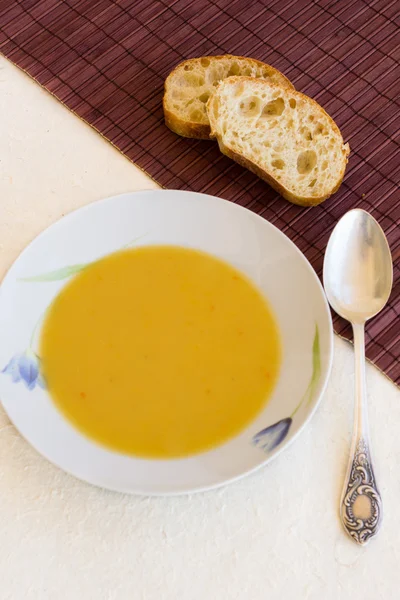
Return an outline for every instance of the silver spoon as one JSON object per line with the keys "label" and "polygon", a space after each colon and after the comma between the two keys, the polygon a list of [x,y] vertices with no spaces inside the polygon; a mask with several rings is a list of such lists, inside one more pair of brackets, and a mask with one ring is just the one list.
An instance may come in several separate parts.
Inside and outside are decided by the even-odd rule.
{"label": "silver spoon", "polygon": [[354,425],[349,462],[340,505],[340,516],[345,529],[355,542],[362,545],[367,543],[379,530],[382,516],[382,501],[376,482],[371,458],[367,416],[365,366],[365,345],[364,334],[365,322],[380,312],[387,302],[392,288],[393,272],[391,253],[385,235],[376,220],[368,213],[360,209],[354,209],[345,214],[336,226],[330,237],[325,254],[323,273],[324,284],[329,303],[340,316],[351,322],[353,330],[355,359],[355,402]]}

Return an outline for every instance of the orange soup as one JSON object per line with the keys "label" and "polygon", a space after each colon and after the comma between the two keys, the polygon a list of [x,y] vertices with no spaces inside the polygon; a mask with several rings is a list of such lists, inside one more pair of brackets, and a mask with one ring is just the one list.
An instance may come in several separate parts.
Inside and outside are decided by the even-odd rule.
{"label": "orange soup", "polygon": [[223,261],[202,252],[171,246],[149,246],[115,253],[89,265],[65,286],[49,308],[42,332],[40,350],[44,374],[53,400],[65,416],[86,436],[113,450],[142,457],[157,458],[183,457],[210,449],[236,435],[253,420],[268,400],[277,379],[281,356],[279,336],[276,321],[265,299],[247,277]]}

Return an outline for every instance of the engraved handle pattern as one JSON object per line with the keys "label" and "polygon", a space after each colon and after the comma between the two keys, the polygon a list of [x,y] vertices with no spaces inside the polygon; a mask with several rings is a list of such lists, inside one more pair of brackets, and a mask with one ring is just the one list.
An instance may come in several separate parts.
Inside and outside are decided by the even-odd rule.
{"label": "engraved handle pattern", "polygon": [[344,490],[341,506],[341,516],[343,524],[347,532],[358,544],[363,545],[367,543],[378,531],[380,527],[382,515],[382,504],[381,497],[376,484],[367,441],[362,436],[357,443],[351,467],[347,485]]}

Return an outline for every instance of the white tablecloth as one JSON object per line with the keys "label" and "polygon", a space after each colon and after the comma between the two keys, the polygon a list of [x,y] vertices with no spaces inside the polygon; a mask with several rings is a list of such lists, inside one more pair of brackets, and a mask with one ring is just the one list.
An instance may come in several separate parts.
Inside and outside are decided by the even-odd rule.
{"label": "white tablecloth", "polygon": [[[352,419],[353,354],[350,345],[337,338],[332,379],[318,412],[296,442],[266,468],[223,489],[191,496],[155,499],[123,495],[97,489],[68,476],[44,460],[20,437],[0,407],[0,600],[290,600],[387,600],[399,598],[400,562],[400,396],[396,387],[370,365],[367,369],[371,431],[377,473],[385,508],[384,526],[379,536],[366,548],[358,548],[343,534],[338,517],[338,504],[348,453]],[[103,139],[15,67],[0,58],[0,278],[29,241],[65,213],[102,197],[138,189],[153,188],[157,185]]]}

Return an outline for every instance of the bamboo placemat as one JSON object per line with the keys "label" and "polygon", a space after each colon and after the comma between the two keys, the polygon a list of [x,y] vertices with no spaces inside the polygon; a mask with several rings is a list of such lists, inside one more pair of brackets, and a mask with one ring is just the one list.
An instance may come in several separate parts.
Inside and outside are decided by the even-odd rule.
{"label": "bamboo placemat", "polygon": [[[377,218],[387,234],[395,263],[395,283],[389,306],[367,327],[367,355],[395,382],[400,383],[400,266],[400,210],[398,184],[400,171],[399,134],[399,63],[400,57],[398,0],[338,2],[331,0],[258,0],[251,2],[244,0],[175,0],[170,2],[154,0],[2,0],[0,7],[0,51],[96,129],[163,186],[204,192],[220,196],[248,207],[273,223],[290,237],[305,254],[320,275],[327,241],[335,222],[350,208],[363,207]],[[322,205],[309,209],[300,208],[286,202],[263,182],[219,153],[216,143],[179,138],[164,126],[161,106],[164,78],[179,61],[188,57],[226,53],[251,56],[272,64],[285,73],[299,90],[315,98],[338,123],[352,150],[345,180],[337,194]],[[350,332],[345,323],[336,317],[335,328],[338,333],[347,336]]]}

